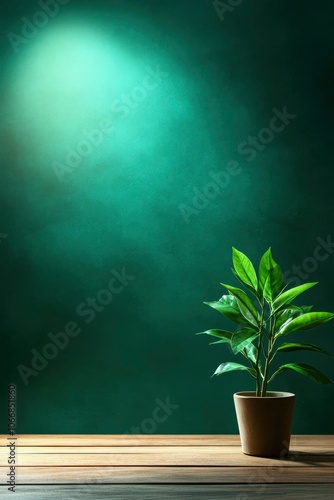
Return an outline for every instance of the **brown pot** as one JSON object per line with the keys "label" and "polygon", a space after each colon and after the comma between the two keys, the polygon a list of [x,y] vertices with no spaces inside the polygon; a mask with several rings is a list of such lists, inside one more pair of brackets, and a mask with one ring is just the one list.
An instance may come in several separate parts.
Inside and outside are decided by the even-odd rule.
{"label": "brown pot", "polygon": [[266,457],[282,457],[288,453],[289,449],[294,407],[295,395],[287,392],[267,392],[266,397],[256,397],[255,392],[239,392],[234,394],[234,401],[241,441],[243,453],[250,455]]}

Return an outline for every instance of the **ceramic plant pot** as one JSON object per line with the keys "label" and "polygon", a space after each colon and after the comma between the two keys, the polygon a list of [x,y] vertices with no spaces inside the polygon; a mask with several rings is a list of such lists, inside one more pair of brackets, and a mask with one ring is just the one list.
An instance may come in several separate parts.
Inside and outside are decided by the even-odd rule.
{"label": "ceramic plant pot", "polygon": [[254,392],[239,392],[234,394],[234,401],[240,435],[243,453],[249,455],[267,457],[282,457],[288,453],[289,449],[294,407],[295,395],[287,392],[267,392],[266,397],[256,397]]}

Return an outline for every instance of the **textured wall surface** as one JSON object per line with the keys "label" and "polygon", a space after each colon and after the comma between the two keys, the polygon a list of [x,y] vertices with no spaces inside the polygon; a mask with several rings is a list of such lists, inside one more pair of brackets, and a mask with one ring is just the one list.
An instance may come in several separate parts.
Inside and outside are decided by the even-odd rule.
{"label": "textured wall surface", "polygon": [[[209,346],[209,337],[193,335],[208,328],[232,328],[229,322],[202,303],[222,296],[221,281],[235,283],[230,271],[232,245],[256,261],[269,246],[292,284],[320,281],[302,300],[320,310],[333,310],[334,277],[333,180],[333,2],[266,0],[217,3],[208,0],[50,1],[13,0],[1,6],[1,185],[0,261],[1,265],[1,432],[6,433],[6,393],[9,382],[17,384],[18,433],[237,433],[232,396],[235,391],[253,389],[253,381],[246,373],[210,378],[217,365],[232,358],[225,345]],[[297,393],[294,433],[333,433],[334,386],[322,386],[289,372],[275,379],[272,388]],[[333,323],[314,331],[294,334],[293,339],[318,344],[334,353]],[[334,379],[334,359],[292,352],[285,359],[312,363]]]}

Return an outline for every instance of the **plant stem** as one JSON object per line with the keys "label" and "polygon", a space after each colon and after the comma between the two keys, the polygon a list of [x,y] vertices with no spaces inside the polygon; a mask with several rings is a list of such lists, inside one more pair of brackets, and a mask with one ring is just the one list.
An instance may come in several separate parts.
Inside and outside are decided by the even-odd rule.
{"label": "plant stem", "polygon": [[261,317],[259,329],[259,338],[257,350],[256,365],[256,397],[258,397],[261,395],[260,386],[260,370],[259,366],[261,349],[262,349],[263,326],[264,312],[264,299],[261,304],[261,309],[262,309],[261,313]]}
{"label": "plant stem", "polygon": [[267,383],[269,367],[270,363],[271,348],[269,347],[268,355],[266,359],[264,374],[264,376],[262,384],[261,396],[264,397],[266,396]]}
{"label": "plant stem", "polygon": [[264,373],[262,385],[261,396],[264,397],[266,396],[266,393],[268,381],[268,377],[269,367],[272,360],[272,352],[275,341],[275,326],[276,320],[275,316],[273,322],[270,328],[270,335],[269,339],[268,352],[266,358],[265,368]]}

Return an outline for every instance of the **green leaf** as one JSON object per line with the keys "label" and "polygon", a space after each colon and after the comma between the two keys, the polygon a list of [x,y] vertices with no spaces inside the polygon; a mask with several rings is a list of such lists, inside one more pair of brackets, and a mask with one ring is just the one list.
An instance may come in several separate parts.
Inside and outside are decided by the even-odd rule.
{"label": "green leaf", "polygon": [[[246,357],[249,360],[253,363],[256,364],[257,354],[258,350],[256,346],[254,346],[254,344],[250,342],[246,345],[245,345],[243,350],[242,352]],[[260,365],[261,368],[261,363],[259,363]]]}
{"label": "green leaf", "polygon": [[334,318],[334,314],[327,312],[310,312],[301,315],[282,325],[280,331],[278,332],[278,336],[282,336],[298,330],[305,330],[309,329],[314,328],[329,321]]}
{"label": "green leaf", "polygon": [[204,302],[204,304],[208,305],[219,312],[230,320],[242,325],[249,326],[250,323],[245,318],[241,313],[237,299],[237,298],[231,295],[223,295],[219,301],[209,302]]}
{"label": "green leaf", "polygon": [[246,288],[259,299],[260,299],[260,296],[258,292],[250,285],[245,284],[240,278],[234,269],[235,268],[231,268],[231,270],[234,275],[241,284]]}
{"label": "green leaf", "polygon": [[226,344],[226,341],[224,340],[217,340],[219,341],[210,342],[209,345],[220,344]]}
{"label": "green leaf", "polygon": [[299,295],[312,287],[318,283],[316,282],[310,282],[312,283],[307,283],[293,288],[283,293],[278,297],[277,297],[273,303],[273,307],[275,312],[277,312],[280,308],[296,298]]}
{"label": "green leaf", "polygon": [[212,336],[217,337],[220,339],[219,343],[227,342],[229,343],[230,342],[233,335],[233,333],[231,332],[219,329],[212,329],[202,332],[196,333],[196,335],[200,335],[204,334]]}
{"label": "green leaf", "polygon": [[244,329],[237,330],[233,335],[231,341],[231,347],[234,354],[236,354],[240,351],[247,345],[253,341],[257,336],[258,338],[259,333],[258,331],[253,329],[254,328],[242,328]]}
{"label": "green leaf", "polygon": [[[240,351],[241,354],[253,365],[256,365],[257,361],[257,358],[258,348],[251,342],[245,346],[243,350]],[[262,366],[261,359],[258,360],[258,365],[259,373],[262,379],[264,378],[262,371]],[[255,366],[254,367],[255,370]]]}
{"label": "green leaf", "polygon": [[303,312],[301,308],[295,307],[291,308],[291,306],[288,307],[290,308],[282,310],[281,312],[277,314],[276,320],[275,327],[276,332],[278,332],[282,326],[282,325],[286,324],[296,317],[301,315]]}
{"label": "green leaf", "polygon": [[260,317],[258,311],[255,306],[251,300],[244,291],[238,288],[228,285],[221,283],[221,285],[225,287],[233,296],[237,298],[239,306],[240,311],[245,318],[251,323],[256,326],[259,326]]}
{"label": "green leaf", "polygon": [[315,368],[307,364],[299,363],[291,363],[287,364],[281,366],[273,375],[270,380],[271,380],[280,372],[288,370],[292,370],[297,372],[313,380],[318,383],[325,384],[333,383],[327,376]]}
{"label": "green leaf", "polygon": [[259,278],[259,283],[258,281],[260,291],[263,292],[264,286],[268,276],[270,269],[270,265],[269,261],[271,253],[271,248],[269,248],[263,255],[261,258],[259,266],[258,274]]}
{"label": "green leaf", "polygon": [[259,289],[267,301],[272,301],[276,295],[280,292],[283,285],[283,275],[280,267],[274,260],[271,253],[271,247],[263,254],[259,266]]}
{"label": "green leaf", "polygon": [[251,287],[256,291],[258,287],[258,281],[254,267],[252,263],[248,257],[244,254],[236,249],[237,248],[232,247],[233,264],[235,272],[240,279],[242,283]]}
{"label": "green leaf", "polygon": [[300,316],[301,314],[309,312],[312,308],[312,306],[302,306],[298,307],[291,304],[288,304],[284,306],[287,308],[277,312],[276,315],[275,330],[276,334],[286,322],[287,325],[288,323],[289,322],[296,317]]}
{"label": "green leaf", "polygon": [[331,356],[331,354],[321,348],[318,347],[312,344],[289,343],[288,343],[285,343],[278,347],[276,352],[289,352],[301,350],[307,350],[316,352]]}
{"label": "green leaf", "polygon": [[272,302],[281,290],[283,283],[283,274],[281,269],[279,265],[275,263],[275,265],[270,271],[265,282],[263,291],[263,295],[268,302]]}
{"label": "green leaf", "polygon": [[313,307],[312,305],[310,306],[300,306],[301,311],[304,313],[310,312]]}
{"label": "green leaf", "polygon": [[254,369],[238,363],[229,362],[225,362],[218,366],[218,367],[212,376],[217,376],[222,374],[225,373],[238,370],[245,370],[249,372],[252,376],[256,377],[256,373]]}

